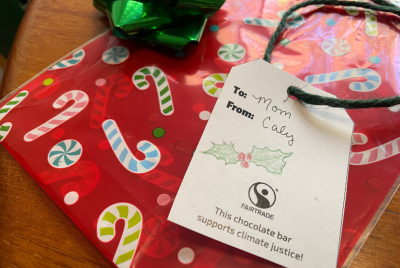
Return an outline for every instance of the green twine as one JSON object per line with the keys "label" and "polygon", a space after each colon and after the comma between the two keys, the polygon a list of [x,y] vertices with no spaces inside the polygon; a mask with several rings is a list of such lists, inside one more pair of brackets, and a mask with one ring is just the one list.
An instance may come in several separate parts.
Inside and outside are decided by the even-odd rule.
{"label": "green twine", "polygon": [[[286,20],[293,12],[301,8],[311,5],[318,5],[322,4],[326,5],[343,6],[354,6],[377,11],[388,12],[400,16],[400,8],[393,4],[384,0],[371,0],[377,5],[366,2],[343,1],[331,0],[311,0],[303,2],[292,7],[287,11],[284,14],[276,30],[272,36],[269,42],[264,56],[264,60],[270,63],[271,61],[271,55],[277,40],[282,31],[285,27]],[[349,109],[375,108],[382,107],[389,107],[400,104],[400,97],[398,96],[391,98],[360,100],[347,100],[320,96],[308,93],[297,87],[291,86],[287,89],[288,95],[291,95],[305,103],[315,105],[324,105],[334,107]]]}

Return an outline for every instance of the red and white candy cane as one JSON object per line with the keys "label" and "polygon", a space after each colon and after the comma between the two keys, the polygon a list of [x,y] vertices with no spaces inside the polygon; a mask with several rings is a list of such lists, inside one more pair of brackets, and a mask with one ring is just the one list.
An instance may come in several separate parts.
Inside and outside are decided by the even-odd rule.
{"label": "red and white candy cane", "polygon": [[368,150],[360,152],[351,152],[350,159],[350,164],[353,165],[364,165],[374,163],[388,158],[396,155],[400,153],[400,138],[397,138],[393,140],[382,145],[380,145]]}
{"label": "red and white candy cane", "polygon": [[106,79],[99,79],[95,82],[98,87],[93,104],[90,124],[91,128],[96,129],[101,128],[103,122],[106,116],[107,106],[111,91],[114,90],[115,92],[115,96],[119,98],[123,98],[127,96],[131,91],[133,87],[133,84],[130,77],[120,74],[108,76]]}
{"label": "red and white candy cane", "polygon": [[352,136],[352,140],[351,144],[354,145],[363,145],[368,142],[368,138],[365,134],[361,133],[354,132]]}
{"label": "red and white candy cane", "polygon": [[87,95],[85,92],[77,90],[73,90],[61,95],[53,104],[54,109],[59,109],[65,106],[68,101],[73,100],[75,103],[70,107],[64,111],[43,124],[36,128],[30,131],[23,137],[26,142],[30,142],[36,139],[55,128],[68,120],[73,117],[84,109],[87,105],[89,100]]}
{"label": "red and white candy cane", "polygon": [[182,179],[171,175],[161,171],[157,169],[155,169],[146,173],[138,174],[141,178],[157,186],[175,193],[177,193],[177,192],[182,181]]}
{"label": "red and white candy cane", "polygon": [[98,183],[100,178],[100,172],[98,166],[92,162],[88,161],[81,161],[76,164],[70,168],[64,169],[63,170],[57,169],[51,169],[47,171],[43,172],[37,175],[39,179],[44,185],[48,185],[60,181],[75,177],[82,177],[82,180],[78,182],[69,182],[63,185],[60,192],[64,199],[65,204],[72,205],[76,203],[78,199],[89,194],[94,190]]}

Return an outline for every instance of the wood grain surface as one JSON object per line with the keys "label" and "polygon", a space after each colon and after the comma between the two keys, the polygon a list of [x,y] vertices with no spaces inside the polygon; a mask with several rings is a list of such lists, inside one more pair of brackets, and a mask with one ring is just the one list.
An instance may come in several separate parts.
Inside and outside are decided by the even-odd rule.
{"label": "wood grain surface", "polygon": [[[15,267],[28,268],[47,267],[80,267],[114,267],[77,227],[23,169],[11,155],[0,145],[0,268]],[[105,31],[109,27],[106,17],[92,7],[92,1],[70,0],[33,0],[20,27],[11,52],[1,87],[0,96],[4,96],[71,51]],[[387,268],[400,267],[400,193],[396,192],[395,196],[385,211],[360,252],[352,264],[351,268],[370,268],[374,267]]]}

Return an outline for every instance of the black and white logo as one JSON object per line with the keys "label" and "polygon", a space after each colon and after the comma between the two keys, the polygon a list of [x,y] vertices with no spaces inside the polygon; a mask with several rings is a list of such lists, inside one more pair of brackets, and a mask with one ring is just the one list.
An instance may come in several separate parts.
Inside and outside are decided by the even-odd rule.
{"label": "black and white logo", "polygon": [[259,208],[264,209],[269,208],[273,206],[276,200],[276,195],[274,191],[268,184],[260,182],[256,183],[254,183],[249,189],[248,195],[250,200],[253,204]]}

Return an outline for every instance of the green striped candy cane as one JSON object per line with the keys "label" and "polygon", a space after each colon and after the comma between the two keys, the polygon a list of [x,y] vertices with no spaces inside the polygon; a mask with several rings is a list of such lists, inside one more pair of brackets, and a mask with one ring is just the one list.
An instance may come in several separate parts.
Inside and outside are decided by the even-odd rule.
{"label": "green striped candy cane", "polygon": [[103,211],[98,220],[97,225],[97,236],[100,241],[106,243],[114,239],[116,233],[115,224],[117,220],[122,219],[125,223],[125,227],[117,249],[114,256],[113,261],[119,268],[129,268],[135,255],[135,251],[138,245],[142,227],[142,216],[139,210],[134,205],[127,203],[118,203],[110,206]]}
{"label": "green striped candy cane", "polygon": [[145,67],[135,72],[132,78],[133,82],[137,88],[141,90],[145,90],[149,88],[149,84],[146,80],[145,77],[148,75],[152,76],[156,84],[158,95],[160,110],[163,115],[168,116],[174,113],[174,108],[171,93],[167,78],[163,72],[159,69],[155,67]]}
{"label": "green striped candy cane", "polygon": [[27,91],[23,91],[18,94],[18,95],[8,102],[2,107],[0,109],[0,120],[3,118],[14,108],[23,100],[28,96],[28,92]]}
{"label": "green striped candy cane", "polygon": [[[28,91],[22,91],[16,95],[14,98],[7,102],[4,106],[0,108],[0,120],[1,120],[14,108],[22,101],[28,96]],[[0,125],[0,142],[2,142],[6,137],[10,131],[12,127],[12,123],[11,122],[7,122],[5,123]]]}

